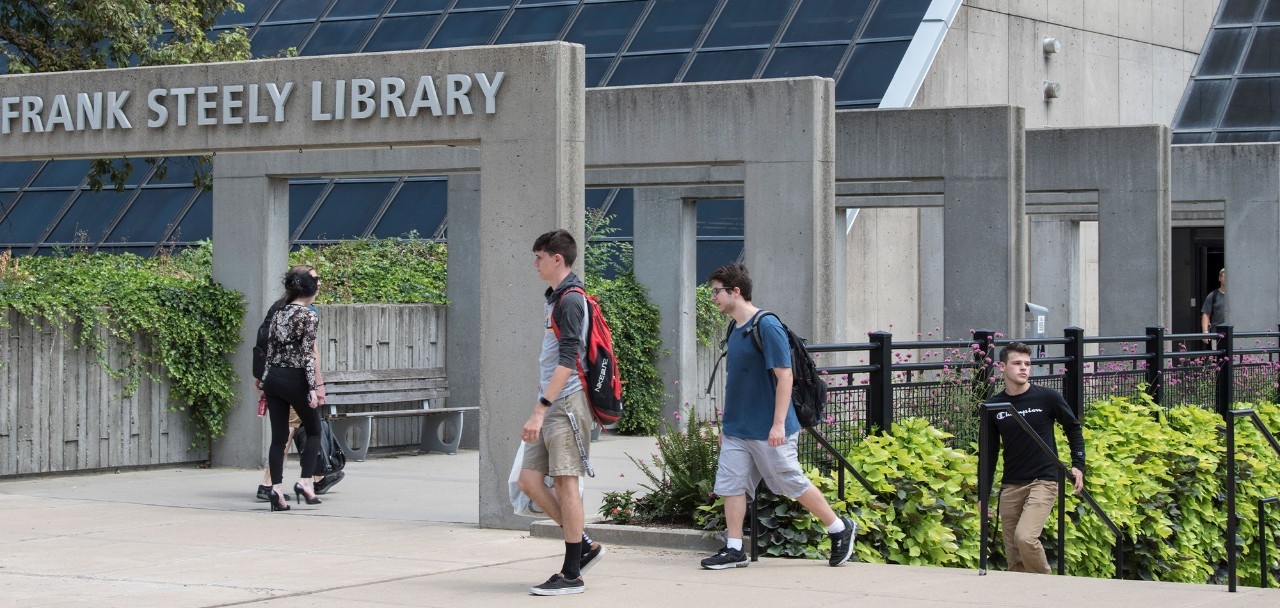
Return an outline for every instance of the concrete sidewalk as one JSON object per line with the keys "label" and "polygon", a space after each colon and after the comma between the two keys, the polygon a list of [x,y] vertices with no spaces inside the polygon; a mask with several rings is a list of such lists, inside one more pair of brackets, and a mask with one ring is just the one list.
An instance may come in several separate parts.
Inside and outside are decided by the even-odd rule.
{"label": "concrete sidewalk", "polygon": [[[0,536],[6,548],[0,556],[0,603],[7,606],[204,607],[253,604],[266,607],[527,606],[530,602],[563,605],[788,605],[817,606],[894,604],[895,608],[945,606],[1205,606],[1274,607],[1280,605],[1280,591],[1243,588],[1234,595],[1219,587],[1012,574],[852,563],[831,569],[824,562],[769,559],[740,570],[713,572],[698,569],[699,553],[612,545],[604,561],[589,575],[586,595],[535,599],[526,590],[559,568],[562,542],[531,538],[526,531],[478,530],[476,487],[479,457],[474,451],[455,455],[383,457],[348,464],[349,476],[316,506],[301,505],[286,513],[271,513],[252,497],[260,471],[182,468],[0,481]],[[588,482],[587,511],[594,514],[603,491],[637,488],[642,479],[626,455],[649,459],[654,439],[607,436],[593,446],[593,462],[600,475]]]}

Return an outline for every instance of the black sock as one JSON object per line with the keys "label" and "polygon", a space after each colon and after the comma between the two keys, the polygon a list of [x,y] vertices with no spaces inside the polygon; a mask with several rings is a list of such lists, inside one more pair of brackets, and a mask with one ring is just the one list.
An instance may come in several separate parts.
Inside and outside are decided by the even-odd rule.
{"label": "black sock", "polygon": [[572,543],[566,542],[566,550],[562,570],[564,577],[568,579],[577,579],[581,577],[580,568],[580,562],[582,554],[582,543],[581,541]]}
{"label": "black sock", "polygon": [[582,535],[582,549],[583,553],[590,551],[594,543],[594,541],[589,537],[585,531],[584,531]]}

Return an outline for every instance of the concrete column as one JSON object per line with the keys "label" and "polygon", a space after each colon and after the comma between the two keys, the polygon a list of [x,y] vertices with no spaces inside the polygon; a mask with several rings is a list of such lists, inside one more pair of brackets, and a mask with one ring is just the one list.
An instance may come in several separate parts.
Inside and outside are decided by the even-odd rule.
{"label": "concrete column", "polygon": [[[1049,336],[1060,336],[1066,327],[1080,325],[1081,317],[1078,307],[1081,300],[1081,280],[1084,272],[1080,266],[1080,228],[1078,222],[1051,216],[1030,216],[1030,251],[1029,301],[1049,309],[1046,330]],[[1011,335],[1018,337],[1026,337],[1021,323]]]}
{"label": "concrete column", "polygon": [[687,411],[696,400],[697,383],[696,324],[696,223],[696,202],[683,199],[680,189],[664,188],[642,188],[635,190],[634,219],[635,232],[634,251],[635,276],[646,287],[651,301],[659,308],[661,345],[666,354],[657,361],[666,393],[661,420],[672,422],[677,411],[683,420],[687,419]]}
{"label": "concrete column", "polygon": [[264,467],[266,451],[271,439],[268,427],[257,415],[257,393],[252,375],[251,349],[256,340],[257,330],[271,303],[283,293],[282,278],[288,266],[289,232],[288,180],[264,177],[217,177],[217,164],[215,160],[216,187],[213,196],[213,280],[227,288],[244,294],[246,303],[245,319],[240,332],[242,345],[231,357],[238,383],[239,402],[227,415],[226,434],[214,443],[211,458],[214,465],[256,468]]}
{"label": "concrete column", "polygon": [[931,331],[935,328],[941,328],[939,338],[956,339],[970,339],[967,328],[961,328],[962,333],[950,333],[945,325],[944,302],[944,282],[945,272],[943,239],[944,213],[942,207],[931,207],[918,209],[918,242],[919,270],[917,276],[919,295],[919,317],[918,326],[925,332]]}
{"label": "concrete column", "polygon": [[[475,336],[458,330],[479,325],[480,310],[477,305],[481,297],[479,282],[463,278],[479,276],[481,244],[477,233],[463,227],[480,225],[480,174],[450,174],[447,187],[448,247],[448,279],[446,293],[450,304],[447,313],[445,364],[450,385],[449,404],[456,406],[468,406],[480,403],[481,368],[479,363],[480,345]],[[480,412],[468,412],[464,420],[463,447],[473,448],[478,445],[480,433]]]}

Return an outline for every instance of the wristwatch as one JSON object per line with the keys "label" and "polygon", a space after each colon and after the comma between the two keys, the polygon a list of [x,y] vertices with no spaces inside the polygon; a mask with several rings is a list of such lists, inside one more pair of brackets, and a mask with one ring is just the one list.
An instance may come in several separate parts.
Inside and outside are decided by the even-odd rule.
{"label": "wristwatch", "polygon": [[554,403],[543,396],[539,396],[539,403],[547,407],[551,407]]}

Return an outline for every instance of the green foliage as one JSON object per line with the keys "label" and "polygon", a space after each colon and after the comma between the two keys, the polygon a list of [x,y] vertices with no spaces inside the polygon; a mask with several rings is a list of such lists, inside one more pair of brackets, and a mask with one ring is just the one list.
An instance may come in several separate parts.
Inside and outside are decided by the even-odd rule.
{"label": "green foliage", "polygon": [[618,491],[614,492],[608,492],[604,494],[599,514],[605,518],[606,523],[625,525],[631,523],[635,513],[635,491]]}
{"label": "green foliage", "polygon": [[671,428],[657,438],[659,452],[653,458],[652,465],[631,457],[649,481],[640,485],[649,492],[635,503],[636,518],[644,521],[665,523],[694,524],[703,507],[711,505],[716,500],[713,493],[719,453],[719,431],[713,423],[700,421],[694,416],[690,416],[684,432]]}
{"label": "green foliage", "polygon": [[[99,353],[99,364],[112,375],[126,379],[126,395],[136,390],[148,364],[159,364],[169,376],[172,397],[185,404],[199,437],[211,439],[222,435],[226,414],[236,401],[233,369],[225,357],[239,342],[238,332],[245,309],[238,295],[212,282],[207,273],[188,273],[189,260],[166,257],[142,258],[128,253],[119,255],[75,253],[50,257],[26,257],[7,266],[0,280],[0,308],[11,307],[34,322],[44,317],[64,332],[78,324],[77,345]],[[125,346],[125,358],[119,361],[106,361],[104,354],[108,335]],[[151,346],[150,353],[138,348],[133,336],[140,335]],[[184,408],[173,404],[174,411]]]}
{"label": "green foliage", "polygon": [[309,264],[315,267],[323,282],[317,302],[329,304],[364,303],[420,303],[447,304],[446,290],[447,250],[443,243],[419,239],[413,232],[402,238],[378,239],[374,238],[350,240],[316,249],[304,247],[290,254],[290,264]]}
{"label": "green foliage", "polygon": [[695,308],[696,312],[696,335],[697,343],[701,346],[718,350],[727,325],[727,319],[720,312],[712,300],[711,288],[709,283],[703,283],[697,287]]}

